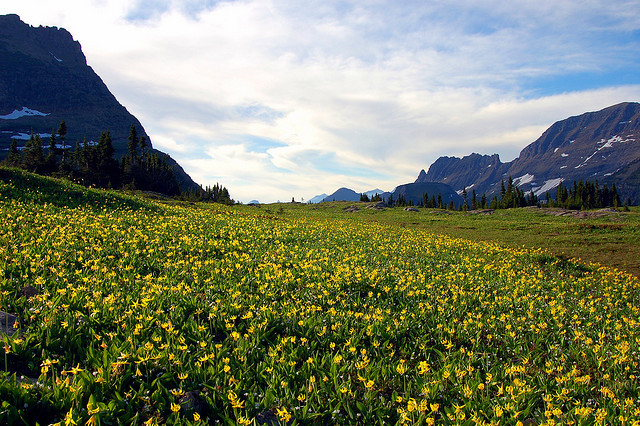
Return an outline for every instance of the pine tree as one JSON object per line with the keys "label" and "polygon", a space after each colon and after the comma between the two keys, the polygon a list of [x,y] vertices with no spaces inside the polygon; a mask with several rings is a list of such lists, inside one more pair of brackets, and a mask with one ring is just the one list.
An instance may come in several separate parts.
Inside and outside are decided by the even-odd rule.
{"label": "pine tree", "polygon": [[17,147],[17,141],[14,139],[12,139],[11,144],[9,148],[9,153],[4,163],[11,167],[20,167],[22,163],[22,155],[20,151]]}
{"label": "pine tree", "polygon": [[37,173],[42,172],[45,164],[45,160],[43,150],[41,137],[32,133],[24,149],[23,166],[26,169],[32,172]]}
{"label": "pine tree", "polygon": [[49,142],[48,153],[45,161],[46,165],[47,172],[50,173],[54,172],[57,168],[57,160],[58,150],[56,146],[56,134],[54,130],[52,130]]}
{"label": "pine tree", "polygon": [[133,123],[130,128],[128,139],[128,155],[131,160],[135,160],[137,157],[138,137],[136,128]]}
{"label": "pine tree", "polygon": [[66,145],[65,140],[67,132],[67,128],[66,123],[64,120],[62,120],[57,131],[58,135],[60,138],[62,147],[61,150],[62,160],[61,158],[61,163],[63,163],[66,161],[65,156]]}

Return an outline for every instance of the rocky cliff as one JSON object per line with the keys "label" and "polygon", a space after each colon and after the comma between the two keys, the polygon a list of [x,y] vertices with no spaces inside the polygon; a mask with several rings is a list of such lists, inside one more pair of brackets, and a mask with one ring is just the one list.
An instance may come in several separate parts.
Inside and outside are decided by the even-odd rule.
{"label": "rocky cliff", "polygon": [[432,164],[426,173],[421,172],[417,181],[425,182],[430,181],[447,183],[459,192],[466,188],[470,192],[472,188],[479,194],[493,195],[499,191],[501,181],[512,177],[516,185],[526,192],[532,191],[538,195],[543,195],[554,188],[561,182],[571,182],[579,180],[597,181],[601,183],[616,184],[624,200],[630,198],[634,204],[640,203],[640,193],[637,176],[640,157],[640,103],[629,102],[611,106],[600,111],[587,113],[556,122],[535,141],[523,149],[518,157],[512,162],[502,163],[497,155],[486,155],[472,154],[463,158],[441,157]]}
{"label": "rocky cliff", "polygon": [[[110,130],[117,157],[126,151],[130,125],[136,125],[139,136],[146,136],[148,141],[152,143],[139,120],[131,114],[119,103],[100,78],[87,63],[79,42],[74,40],[71,34],[64,29],[52,27],[33,27],[21,21],[18,15],[2,15],[0,19],[0,157],[5,157],[12,138],[24,143],[31,132],[41,134],[45,139],[64,119],[68,129],[66,143],[71,146],[84,139],[97,141],[102,131]],[[182,190],[198,187],[178,164],[165,153],[161,153],[175,170]]]}

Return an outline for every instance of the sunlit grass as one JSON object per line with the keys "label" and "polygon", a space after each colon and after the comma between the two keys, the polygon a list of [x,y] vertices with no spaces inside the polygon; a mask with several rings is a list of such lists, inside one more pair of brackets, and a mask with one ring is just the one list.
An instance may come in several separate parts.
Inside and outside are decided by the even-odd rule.
{"label": "sunlit grass", "polygon": [[[301,206],[229,207],[202,205],[162,205],[147,201],[132,205],[125,197],[115,206],[105,202],[99,207],[8,196],[18,191],[11,181],[0,183],[0,309],[20,317],[20,332],[3,339],[7,360],[0,387],[0,422],[152,423],[257,424],[259,419],[306,424],[516,424],[530,420],[537,424],[631,424],[640,419],[638,383],[640,283],[634,276],[594,264],[581,263],[542,251],[442,236],[414,226]],[[30,299],[19,292],[27,284],[40,292]]]}

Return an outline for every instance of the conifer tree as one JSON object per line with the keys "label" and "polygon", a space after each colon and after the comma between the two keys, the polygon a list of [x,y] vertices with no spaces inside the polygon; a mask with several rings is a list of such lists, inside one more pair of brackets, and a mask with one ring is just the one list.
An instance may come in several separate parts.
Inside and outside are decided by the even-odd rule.
{"label": "conifer tree", "polygon": [[66,121],[62,120],[57,131],[61,141],[62,149],[61,147],[62,152],[61,153],[62,157],[61,161],[63,164],[66,160],[65,159],[65,154],[66,146],[65,139],[67,134],[67,130]]}
{"label": "conifer tree", "polygon": [[24,149],[23,166],[26,169],[32,172],[37,173],[42,172],[45,162],[41,137],[32,133]]}
{"label": "conifer tree", "polygon": [[137,157],[138,137],[136,128],[133,123],[130,128],[128,139],[128,156],[132,159],[130,160],[135,160]]}
{"label": "conifer tree", "polygon": [[46,165],[47,172],[52,173],[57,169],[57,159],[58,151],[56,145],[56,134],[54,130],[52,130],[51,135],[49,141],[48,153],[45,161]]}
{"label": "conifer tree", "polygon": [[20,167],[22,162],[22,156],[21,152],[17,149],[17,141],[14,139],[12,139],[11,144],[9,148],[9,153],[5,161],[6,164],[11,167]]}

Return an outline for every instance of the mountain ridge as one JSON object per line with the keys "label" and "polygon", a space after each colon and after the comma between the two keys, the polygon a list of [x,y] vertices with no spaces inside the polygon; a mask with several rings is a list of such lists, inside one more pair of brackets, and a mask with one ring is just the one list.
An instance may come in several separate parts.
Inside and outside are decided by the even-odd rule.
{"label": "mountain ridge", "polygon": [[[127,152],[128,137],[131,124],[136,127],[138,136],[144,136],[150,148],[164,158],[171,165],[182,191],[195,190],[199,187],[174,159],[167,154],[153,148],[152,141],[139,120],[120,104],[102,80],[87,63],[79,42],[65,29],[56,27],[34,27],[23,22],[17,14],[0,15],[0,158],[5,156],[12,139],[25,141],[31,132],[48,136],[64,119],[68,130],[66,144],[73,146],[76,141],[89,140],[97,141],[102,132],[110,131],[116,158]],[[26,110],[39,113],[19,115]]]}
{"label": "mountain ridge", "polygon": [[571,182],[581,180],[597,181],[611,185],[615,183],[624,199],[630,199],[634,205],[640,203],[640,190],[636,184],[625,184],[625,174],[619,172],[640,158],[640,102],[624,102],[596,111],[586,113],[555,122],[536,140],[524,148],[515,160],[503,164],[497,154],[490,155],[472,154],[462,157],[439,157],[429,168],[427,172],[421,171],[416,182],[429,181],[447,183],[459,192],[464,189],[489,196],[498,194],[503,180],[514,179],[514,183],[526,192],[532,191],[540,196],[553,189],[561,182]]}

